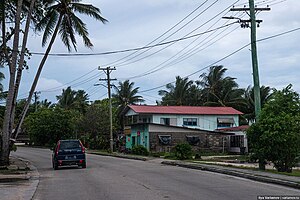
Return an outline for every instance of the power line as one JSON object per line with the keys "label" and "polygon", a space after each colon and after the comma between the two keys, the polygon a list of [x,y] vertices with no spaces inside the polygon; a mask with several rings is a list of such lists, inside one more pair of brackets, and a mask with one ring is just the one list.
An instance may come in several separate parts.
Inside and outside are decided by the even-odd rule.
{"label": "power line", "polygon": [[[242,50],[250,45],[252,43],[249,43],[245,45],[236,50],[235,51],[220,59],[205,67],[201,68],[201,69],[194,72],[182,78],[186,78],[191,76],[212,66],[228,58]],[[267,37],[258,40],[255,42],[260,42],[274,38],[291,33],[300,30],[300,27],[292,29],[288,31],[287,31],[277,34]],[[169,82],[163,85],[148,89],[147,90],[139,91],[139,93],[142,93],[155,90],[163,87],[168,84],[175,83],[175,81],[171,81],[173,82]]]}
{"label": "power line", "polygon": [[[153,43],[159,39],[161,38],[172,30],[180,24],[185,20],[199,9],[206,3],[207,3],[208,0],[207,0],[201,4],[195,9],[182,19],[177,23],[162,34],[158,37],[153,40],[149,43],[144,46],[147,46]],[[137,53],[139,51],[135,51],[137,52],[134,52],[115,61],[111,63],[107,64],[105,64],[105,66],[110,65],[112,65],[133,55]],[[166,37],[164,40],[160,41],[161,42],[167,39]],[[145,52],[144,50],[143,54]]]}
{"label": "power line", "polygon": [[[186,49],[193,43],[197,40],[198,40],[200,36],[190,43],[184,48],[174,55],[165,61],[161,63],[155,67],[139,75],[133,76],[129,78],[125,78],[128,79],[140,78],[146,76],[161,70],[167,67],[173,66],[174,65],[190,57],[196,53],[193,53],[192,55],[185,58],[183,58],[187,55],[189,55],[189,53],[194,51],[196,49],[200,48],[201,46],[197,48],[196,47],[200,45],[203,42],[211,36],[216,32],[219,30],[216,30],[213,32],[207,37],[195,46],[185,53],[179,57],[167,64],[168,61],[175,57]],[[212,45],[214,43],[218,41],[217,39],[216,41],[202,49],[200,50],[203,50],[208,47]],[[214,23],[211,27],[208,28],[208,30],[213,27],[216,23],[218,23],[221,19],[218,20],[218,21]],[[226,28],[222,33],[223,33],[231,26],[227,27]],[[226,23],[222,24],[225,25]],[[237,28],[233,29],[236,30]],[[198,53],[199,51],[195,52]],[[232,32],[231,30],[230,34]],[[227,36],[229,34],[228,32]],[[219,35],[218,33],[217,37]],[[224,38],[226,36],[225,34]],[[214,36],[213,40],[215,38]],[[212,40],[211,38],[210,42]],[[208,43],[203,43],[206,44]],[[177,59],[177,63],[176,61]],[[161,66],[163,67],[160,67]]]}
{"label": "power line", "polygon": [[80,79],[94,71],[93,69],[92,71],[89,71],[91,72],[85,74],[85,75],[80,76],[80,77],[73,80],[69,82],[64,84],[61,86],[59,86],[45,90],[41,90],[41,92],[53,92],[58,91],[64,88],[65,86],[76,87],[83,84],[87,83],[93,80],[98,76],[100,75],[98,73],[88,77],[79,82],[72,84],[68,84],[71,83],[72,83]]}
{"label": "power line", "polygon": [[[215,30],[213,28],[212,30],[205,32],[203,32],[188,36],[172,40],[166,42],[158,43],[158,44],[141,47],[134,48],[121,50],[104,52],[100,53],[89,53],[83,54],[85,53],[73,54],[63,54],[65,53],[58,54],[60,53],[53,53],[48,55],[51,56],[67,57],[78,56],[86,56],[103,55],[114,54],[126,52],[135,51],[150,48],[167,45],[168,44],[177,42],[182,41],[196,37],[200,35],[206,34],[211,32]],[[34,52],[30,54],[39,55],[44,55],[44,53],[34,53]],[[227,26],[232,25],[230,24],[218,28],[223,28]],[[232,23],[233,24],[238,22],[236,22]]]}
{"label": "power line", "polygon": [[[173,33],[164,39],[159,42],[160,43],[161,43],[167,39],[174,35],[185,27],[193,21],[200,16],[209,9],[220,0],[216,0],[201,12],[189,21],[186,23],[181,27]],[[146,58],[155,54],[167,48],[176,43],[171,43],[171,44],[158,51],[144,57],[137,60],[133,61],[129,63],[127,63],[126,62],[131,60],[143,54],[151,49],[151,48],[146,49],[146,50],[130,59],[128,59],[125,61],[115,66],[117,66],[117,67],[126,65],[134,63]],[[189,33],[184,36],[183,37],[187,36],[194,32],[202,26],[204,25],[204,24],[202,25],[196,29]],[[127,64],[121,64],[124,63],[125,63]]]}
{"label": "power line", "polygon": [[[149,57],[162,51],[174,44],[176,43],[174,42],[175,43],[171,43],[165,47],[161,49],[156,51],[157,52],[154,52],[149,55],[143,57],[139,59],[123,65],[119,65],[118,67],[134,63]],[[212,32],[216,30],[224,28],[228,26],[232,26],[230,25],[234,24],[238,22],[234,22],[217,28],[215,29],[213,29],[197,34],[197,37],[198,37],[205,34]],[[196,37],[195,35],[191,36],[185,36],[184,38],[190,37],[191,38]],[[179,39],[178,41],[180,41]]]}

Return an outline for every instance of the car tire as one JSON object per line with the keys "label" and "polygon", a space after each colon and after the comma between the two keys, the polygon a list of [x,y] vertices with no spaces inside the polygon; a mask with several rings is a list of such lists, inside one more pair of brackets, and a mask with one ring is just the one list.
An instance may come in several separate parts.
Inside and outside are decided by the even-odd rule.
{"label": "car tire", "polygon": [[53,165],[53,169],[56,170],[58,169],[58,166],[54,160]]}
{"label": "car tire", "polygon": [[82,165],[82,168],[86,168],[86,161],[84,161]]}

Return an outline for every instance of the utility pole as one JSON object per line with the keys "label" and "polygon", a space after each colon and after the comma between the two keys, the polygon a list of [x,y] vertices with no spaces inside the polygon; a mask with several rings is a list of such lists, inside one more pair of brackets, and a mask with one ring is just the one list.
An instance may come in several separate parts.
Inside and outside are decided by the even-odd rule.
{"label": "utility pole", "polygon": [[117,70],[116,69],[115,67],[111,68],[112,67],[101,68],[99,65],[98,70],[103,70],[104,72],[107,76],[107,78],[105,79],[98,79],[101,81],[107,81],[108,96],[109,100],[109,110],[110,126],[110,151],[113,152],[113,141],[112,124],[112,111],[111,94],[111,81],[118,80],[116,79],[112,79],[110,78],[110,74],[113,70]]}
{"label": "utility pole", "polygon": [[[243,20],[238,18],[242,28],[246,28],[250,27],[251,31],[251,44],[252,64],[253,77],[254,91],[255,113],[256,119],[257,121],[260,111],[261,111],[261,107],[260,86],[259,78],[258,61],[257,55],[256,38],[256,24],[259,28],[259,24],[263,21],[261,20],[256,20],[256,12],[261,11],[270,11],[269,7],[265,8],[261,8],[255,7],[254,2],[254,0],[249,0],[249,8],[243,7],[245,8],[233,8],[229,10],[232,11],[244,11],[249,15],[250,19],[248,20]],[[225,17],[223,18],[231,19],[235,19],[235,17]]]}

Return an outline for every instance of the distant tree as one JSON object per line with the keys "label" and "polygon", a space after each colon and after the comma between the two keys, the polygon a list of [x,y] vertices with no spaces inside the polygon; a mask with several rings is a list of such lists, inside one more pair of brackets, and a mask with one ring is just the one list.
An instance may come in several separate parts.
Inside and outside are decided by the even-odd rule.
{"label": "distant tree", "polygon": [[43,100],[38,102],[38,107],[41,108],[50,108],[52,104],[51,102],[46,99]]}
{"label": "distant tree", "polygon": [[88,105],[88,94],[85,93],[85,91],[81,90],[76,91],[71,89],[71,87],[66,88],[68,89],[63,89],[62,94],[57,96],[56,97],[58,101],[57,106],[58,106],[65,109],[74,109],[80,112],[81,113],[85,113],[86,109]]}
{"label": "distant tree", "polygon": [[75,130],[75,124],[76,126],[75,120],[76,112],[68,110],[64,110],[60,108],[55,108],[53,109],[41,109],[36,112],[30,114],[26,119],[25,123],[26,131],[29,133],[31,142],[32,142],[36,145],[40,145],[44,146],[46,145],[50,146],[57,142],[60,139],[67,139],[76,137]]}
{"label": "distant tree", "polygon": [[[108,105],[108,100],[106,99],[104,100],[95,102],[90,106],[88,107],[86,112],[81,118],[79,122],[79,127],[78,131],[82,138],[82,139],[89,148],[96,149],[107,149],[109,148],[109,144],[110,134],[109,136],[110,128],[109,116]],[[113,109],[113,133],[115,133],[117,128],[116,115],[116,109]]]}
{"label": "distant tree", "polygon": [[57,105],[62,108],[66,109],[70,109],[74,107],[75,103],[75,101],[76,91],[71,89],[71,87],[66,88],[68,89],[63,89],[61,95],[56,96],[57,101],[58,99]]}
{"label": "distant tree", "polygon": [[125,80],[124,82],[119,82],[118,86],[114,86],[115,92],[112,96],[115,100],[114,101],[114,106],[115,104],[118,108],[118,113],[120,120],[121,125],[120,125],[123,130],[124,127],[124,122],[123,117],[121,114],[121,113],[127,105],[134,105],[139,103],[144,102],[144,100],[142,96],[136,94],[138,94],[139,87],[134,87],[134,82],[130,82],[129,80]]}
{"label": "distant tree", "polygon": [[243,97],[244,89],[239,88],[234,78],[228,76],[224,77],[227,69],[220,65],[218,66],[213,66],[209,68],[209,73],[204,73],[200,76],[200,80],[196,83],[202,87],[202,89],[205,101],[204,105],[209,106],[226,106],[233,107],[239,110],[246,105],[246,101]]}
{"label": "distant tree", "polygon": [[296,157],[300,155],[300,102],[299,95],[291,89],[291,84],[281,91],[275,91],[271,98],[261,111],[257,122],[250,127],[247,132],[247,136],[249,140],[250,150],[254,154],[254,158],[262,160],[264,159],[272,161],[277,170],[283,172],[291,172],[297,161]]}
{"label": "distant tree", "polygon": [[[255,120],[255,111],[254,96],[254,92],[253,87],[248,86],[248,87],[245,91],[244,97],[247,103],[245,107],[241,110],[244,114],[244,116],[247,120],[249,122],[254,122]],[[267,103],[269,99],[270,99],[272,94],[272,90],[270,87],[266,86],[261,86],[260,89],[261,104],[262,108],[264,107],[265,103]]]}
{"label": "distant tree", "polygon": [[182,78],[179,76],[176,77],[175,85],[171,83],[167,84],[166,86],[166,90],[161,90],[157,93],[161,96],[162,96],[162,100],[161,104],[164,105],[175,105],[179,106],[184,105],[189,105],[189,102],[187,101],[188,97],[192,97],[191,96],[189,92],[193,84],[193,81],[192,81],[187,78]]}

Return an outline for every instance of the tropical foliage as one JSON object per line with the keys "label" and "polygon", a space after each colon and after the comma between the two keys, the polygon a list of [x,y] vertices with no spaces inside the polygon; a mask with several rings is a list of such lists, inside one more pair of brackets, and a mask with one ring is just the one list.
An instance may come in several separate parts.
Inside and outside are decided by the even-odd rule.
{"label": "tropical foliage", "polygon": [[30,140],[36,145],[46,146],[45,145],[51,146],[56,143],[60,139],[75,138],[76,134],[75,133],[75,119],[76,115],[73,111],[65,110],[58,108],[52,109],[42,109],[38,111],[33,113],[26,118],[25,126],[27,131],[30,136]]}
{"label": "tropical foliage", "polygon": [[[6,105],[6,110],[3,121],[3,128],[1,138],[0,165],[9,165],[9,146],[12,145],[10,138],[16,138],[18,134],[21,130],[21,126],[24,120],[30,104],[34,92],[41,73],[55,40],[58,34],[61,36],[62,41],[70,52],[72,48],[77,49],[76,33],[83,39],[84,45],[89,48],[93,46],[88,36],[88,31],[86,25],[78,15],[86,15],[103,23],[108,21],[101,16],[100,10],[92,5],[83,4],[80,0],[49,0],[45,1],[27,0],[19,0],[15,1],[1,1],[0,6],[1,41],[0,50],[1,54],[0,61],[0,65],[5,65],[9,67],[9,82]],[[27,47],[27,42],[31,24],[37,32],[43,31],[42,45],[45,46],[50,38],[50,40],[44,55],[39,65],[26,102],[23,109],[21,117],[16,126],[14,125],[15,117],[15,108],[23,70],[28,68],[25,57],[29,55]],[[15,42],[11,42],[13,37]]]}
{"label": "tropical foliage", "polygon": [[[78,132],[84,143],[88,148],[95,149],[105,149],[109,148],[109,134],[110,130],[109,129],[110,125],[109,118],[108,101],[106,100],[101,100],[103,101],[98,101],[94,103],[88,107],[86,112],[81,118],[79,121],[78,128]],[[116,130],[116,126],[114,122],[113,131],[114,133]]]}
{"label": "tropical foliage", "polygon": [[250,148],[256,159],[264,159],[272,161],[277,170],[281,172],[291,172],[297,161],[296,157],[300,155],[300,136],[299,132],[300,128],[300,103],[299,94],[293,91],[290,85],[283,90],[274,92],[270,101],[266,104],[262,110],[258,120],[255,124],[253,124],[247,132]]}
{"label": "tropical foliage", "polygon": [[57,106],[58,106],[65,109],[75,109],[82,113],[85,113],[88,105],[88,95],[85,91],[81,90],[76,91],[71,89],[71,87],[66,88],[68,89],[63,89],[62,94],[57,96],[56,97],[58,101]]}
{"label": "tropical foliage", "polygon": [[112,96],[113,96],[114,100],[114,105],[118,107],[118,114],[120,122],[120,127],[122,127],[124,126],[123,121],[123,117],[121,114],[121,113],[127,105],[134,105],[138,103],[144,102],[144,100],[142,96],[136,94],[138,94],[139,87],[134,87],[134,82],[130,82],[129,80],[125,80],[124,82],[119,82],[119,84],[118,86],[114,86],[115,92]]}
{"label": "tropical foliage", "polygon": [[[193,88],[193,81],[191,81],[187,78],[182,78],[179,76],[177,76],[175,81],[175,85],[171,83],[167,84],[166,87],[167,90],[161,90],[157,93],[161,96],[162,96],[162,100],[161,104],[164,105],[178,105],[176,106],[185,105],[190,105],[190,103],[189,99],[194,98],[191,96],[194,96],[191,90],[195,91],[196,90],[195,85]],[[197,94],[195,100],[197,101]]]}

